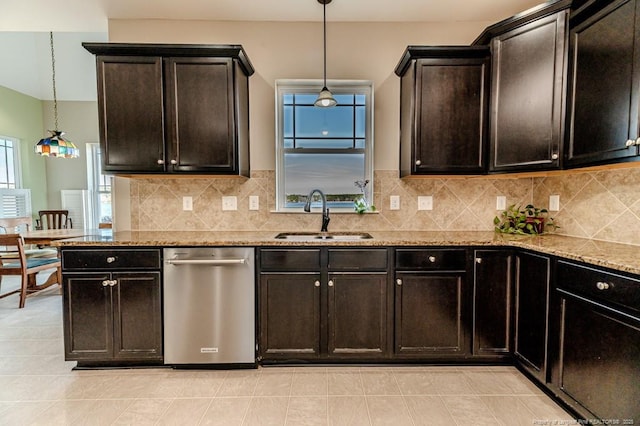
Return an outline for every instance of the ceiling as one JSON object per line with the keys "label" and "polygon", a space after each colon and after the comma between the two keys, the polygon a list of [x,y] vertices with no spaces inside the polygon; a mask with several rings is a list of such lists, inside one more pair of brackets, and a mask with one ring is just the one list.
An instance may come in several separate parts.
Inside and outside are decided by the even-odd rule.
{"label": "ceiling", "polygon": [[[322,21],[322,5],[313,0],[279,0],[275,1],[253,0],[52,0],[0,0],[0,58],[12,67],[0,66],[0,84],[39,99],[52,100],[51,63],[48,31],[54,31],[56,59],[56,87],[58,100],[95,100],[95,68],[93,56],[80,47],[82,41],[107,41],[108,19],[162,19],[248,21]],[[327,6],[327,21],[356,22],[368,21],[379,22],[432,22],[475,21],[496,22],[539,4],[542,0],[337,0]]]}

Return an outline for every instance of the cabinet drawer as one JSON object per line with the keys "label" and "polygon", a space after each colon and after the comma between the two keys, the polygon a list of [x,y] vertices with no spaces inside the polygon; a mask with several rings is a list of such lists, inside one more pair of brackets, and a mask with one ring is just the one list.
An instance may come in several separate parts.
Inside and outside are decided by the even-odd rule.
{"label": "cabinet drawer", "polygon": [[557,288],[591,299],[596,302],[618,308],[625,308],[633,311],[637,314],[640,313],[640,279],[636,279],[619,275],[580,265],[559,261],[557,272]]}
{"label": "cabinet drawer", "polygon": [[260,269],[264,271],[318,271],[320,268],[320,249],[302,249],[298,250],[284,249],[264,249],[260,251]]}
{"label": "cabinet drawer", "polygon": [[328,249],[328,266],[331,271],[343,270],[352,271],[366,270],[373,271],[387,271],[387,249]]}
{"label": "cabinet drawer", "polygon": [[159,249],[101,249],[95,250],[89,249],[87,250],[62,250],[62,266],[64,270],[85,269],[107,269],[111,270],[124,269],[161,269],[161,255]]}
{"label": "cabinet drawer", "polygon": [[466,250],[462,249],[396,249],[396,270],[466,270]]}

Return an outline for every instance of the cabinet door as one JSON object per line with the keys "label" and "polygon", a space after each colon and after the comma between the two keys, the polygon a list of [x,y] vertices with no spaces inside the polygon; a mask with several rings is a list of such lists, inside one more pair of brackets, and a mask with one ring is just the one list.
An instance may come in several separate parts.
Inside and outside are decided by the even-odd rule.
{"label": "cabinet door", "polygon": [[640,37],[640,20],[636,13],[636,0],[618,0],[592,17],[575,26],[570,32],[572,65],[570,88],[568,100],[569,115],[567,148],[566,152],[567,164],[571,166],[602,162],[638,155],[636,146],[626,147],[627,140],[635,142],[638,137],[638,112],[640,73],[637,60],[638,51],[634,52],[634,46]]}
{"label": "cabinet door", "polygon": [[110,56],[97,56],[98,89],[98,104],[101,148],[104,170],[110,172],[164,172],[164,111],[162,61],[160,57]]}
{"label": "cabinet door", "polygon": [[162,318],[161,295],[161,281],[159,272],[144,272],[138,273],[133,272],[129,273],[116,273],[111,276],[115,283],[112,287],[114,306],[114,357],[121,360],[156,359],[162,359]]}
{"label": "cabinet door", "polygon": [[549,306],[550,261],[549,257],[528,253],[521,253],[517,254],[516,273],[515,314],[516,319],[515,330],[514,352],[521,365],[526,368],[541,381],[545,382],[547,358],[547,322]]}
{"label": "cabinet door", "polygon": [[330,274],[328,284],[328,350],[329,356],[344,358],[349,357],[361,358],[374,357],[379,358],[387,354],[387,273],[371,274],[355,274]]}
{"label": "cabinet door", "polygon": [[395,289],[395,351],[396,355],[419,357],[459,354],[465,354],[465,343],[463,321],[463,286],[464,278],[463,274],[443,273],[424,274],[420,273],[397,273]]}
{"label": "cabinet door", "polygon": [[74,360],[103,361],[112,359],[113,349],[113,324],[111,288],[108,284],[109,274],[101,273],[65,273],[63,279],[64,336],[65,340],[65,359],[70,361]]}
{"label": "cabinet door", "polygon": [[492,39],[492,86],[490,128],[490,171],[526,170],[558,168],[560,164],[560,149],[562,142],[564,115],[563,106],[566,56],[566,27],[567,12],[564,11],[535,21]]}
{"label": "cabinet door", "polygon": [[260,346],[259,351],[264,359],[306,359],[318,357],[320,349],[320,274],[274,274],[270,273],[260,275]]}
{"label": "cabinet door", "polygon": [[171,171],[201,172],[236,172],[236,156],[234,122],[233,73],[233,60],[224,58],[186,58],[166,58],[167,115],[169,142],[169,151],[167,159]]}
{"label": "cabinet door", "polygon": [[475,255],[474,280],[474,313],[473,330],[474,334],[473,341],[474,355],[489,356],[495,355],[500,356],[508,355],[511,347],[510,342],[511,318],[512,255],[510,251],[498,250],[476,250]]}
{"label": "cabinet door", "polygon": [[637,382],[640,375],[640,321],[617,315],[613,312],[569,297],[562,297],[562,333],[560,341],[560,390],[588,410],[591,414],[580,411],[590,418],[607,419],[619,419],[620,424],[632,424],[640,418],[640,387]]}
{"label": "cabinet door", "polygon": [[486,91],[489,73],[489,58],[454,59],[419,59],[416,64],[415,139],[413,145],[413,173],[479,173],[484,171],[484,147],[486,135],[486,112],[488,104],[488,95]]}

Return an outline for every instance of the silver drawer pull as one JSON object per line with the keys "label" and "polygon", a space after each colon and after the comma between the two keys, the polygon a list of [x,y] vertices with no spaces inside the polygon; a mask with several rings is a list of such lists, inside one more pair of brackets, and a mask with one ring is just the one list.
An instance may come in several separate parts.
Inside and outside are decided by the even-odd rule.
{"label": "silver drawer pull", "polygon": [[116,261],[116,258],[111,256],[109,257],[107,257],[106,260],[107,263],[112,263]]}
{"label": "silver drawer pull", "polygon": [[333,280],[329,280],[328,282],[328,286],[331,287],[335,286],[334,285],[334,281]]}
{"label": "silver drawer pull", "polygon": [[597,289],[602,290],[606,290],[610,288],[610,284],[605,282],[597,282],[596,285]]}
{"label": "silver drawer pull", "polygon": [[117,283],[117,280],[110,280],[109,283],[110,286],[112,287],[116,285],[117,285],[118,281]]}
{"label": "silver drawer pull", "polygon": [[434,256],[429,256],[428,260],[432,263],[435,263],[436,261],[436,257]]}
{"label": "silver drawer pull", "polygon": [[421,160],[417,160],[416,159],[415,164],[419,166],[420,164],[421,166]]}
{"label": "silver drawer pull", "polygon": [[110,285],[110,280],[103,280],[101,284],[102,284],[103,287],[106,287]]}
{"label": "silver drawer pull", "polygon": [[630,139],[628,141],[627,139],[625,146],[628,148],[633,146],[637,144],[636,143],[634,140]]}
{"label": "silver drawer pull", "polygon": [[481,264],[482,262],[482,258],[476,258],[475,261],[477,264]]}
{"label": "silver drawer pull", "polygon": [[401,286],[403,283],[401,279],[397,279],[396,282],[398,286]]}
{"label": "silver drawer pull", "polygon": [[320,287],[320,281],[315,281],[314,286],[316,287]]}

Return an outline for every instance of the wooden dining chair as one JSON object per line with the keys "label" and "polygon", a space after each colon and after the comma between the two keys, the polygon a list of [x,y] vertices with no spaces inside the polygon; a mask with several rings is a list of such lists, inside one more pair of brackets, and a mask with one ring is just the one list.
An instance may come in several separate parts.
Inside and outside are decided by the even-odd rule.
{"label": "wooden dining chair", "polygon": [[[7,275],[21,276],[21,284],[20,289],[11,291],[4,294],[0,294],[1,298],[20,292],[19,308],[23,308],[28,295],[42,290],[55,284],[62,285],[61,261],[58,257],[27,257],[22,237],[18,234],[0,234],[0,247],[2,250],[0,257],[0,277]],[[38,285],[36,281],[36,275],[39,271],[56,269],[56,274],[49,278],[45,283]]]}
{"label": "wooden dining chair", "polygon": [[72,221],[69,215],[69,210],[41,210],[38,212],[39,218],[37,225],[37,229],[61,229],[72,228]]}

